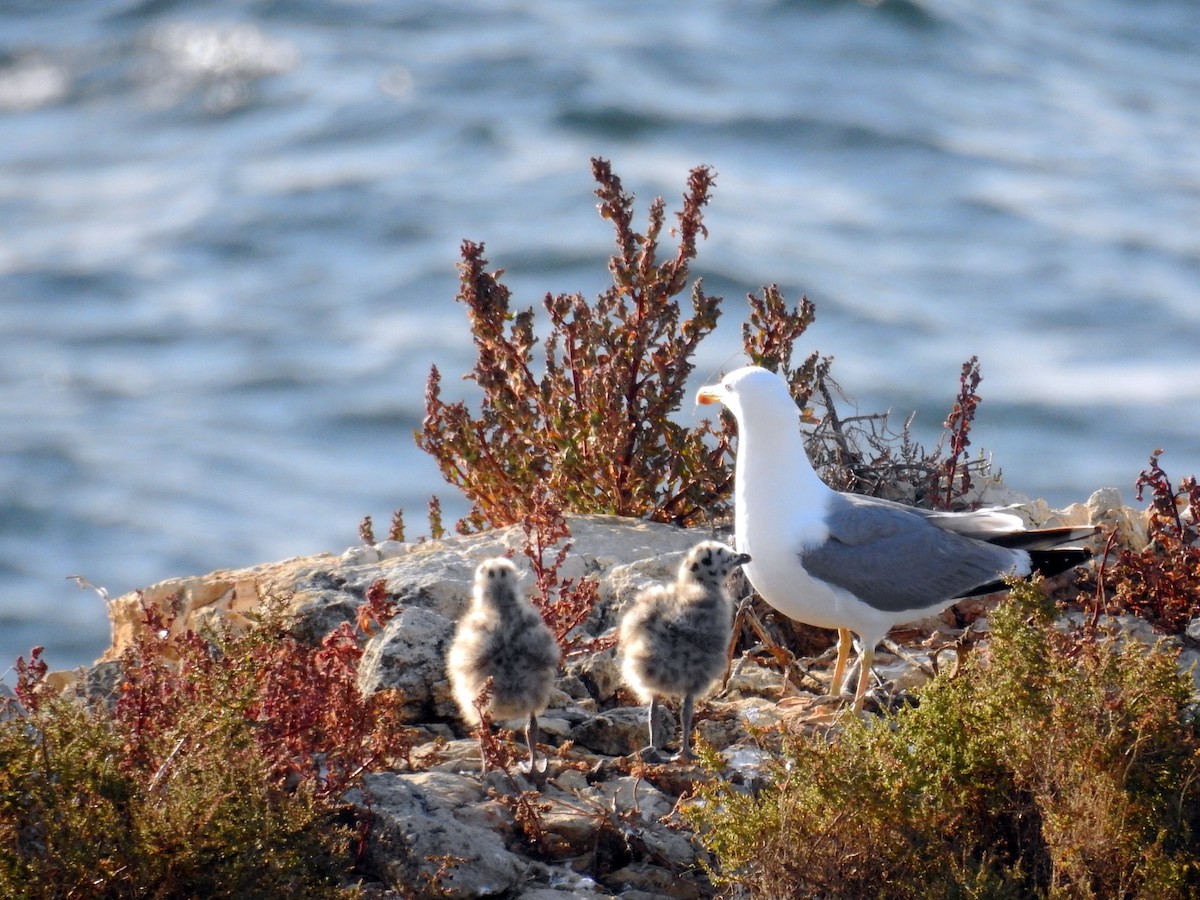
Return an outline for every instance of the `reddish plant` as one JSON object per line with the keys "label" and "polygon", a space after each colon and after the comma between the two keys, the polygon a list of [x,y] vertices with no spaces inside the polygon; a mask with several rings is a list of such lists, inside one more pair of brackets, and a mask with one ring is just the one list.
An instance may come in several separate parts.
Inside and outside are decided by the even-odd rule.
{"label": "reddish plant", "polygon": [[791,358],[795,342],[815,320],[815,305],[806,297],[802,297],[794,310],[789,310],[786,302],[777,286],[773,284],[763,287],[761,297],[751,294],[747,297],[750,313],[747,322],[742,325],[743,348],[750,363],[776,372],[788,382],[799,406],[807,407],[821,375],[822,364],[827,375],[829,359],[822,361],[818,353],[812,353],[798,369],[791,366]]}
{"label": "reddish plant", "polygon": [[[26,707],[24,716],[0,716],[0,752],[12,769],[0,768],[0,894],[7,896],[333,896],[340,873],[351,874],[353,832],[342,797],[363,771],[410,758],[414,733],[398,721],[397,706],[385,691],[364,699],[356,686],[362,638],[385,622],[392,611],[381,585],[373,585],[357,618],[361,633],[347,623],[314,647],[291,636],[278,603],[268,607],[256,625],[241,635],[172,633],[176,610],[143,603],[141,633],[119,658],[120,682],[110,706],[98,698],[86,704],[46,688],[40,651],[18,665],[18,697]],[[361,843],[370,817],[364,813],[355,824]]]}
{"label": "reddish plant", "polygon": [[373,582],[367,589],[364,601],[360,606],[356,615],[356,626],[359,634],[369,637],[380,631],[397,614],[397,606],[388,596],[386,580],[381,578]]}
{"label": "reddish plant", "polygon": [[412,731],[400,723],[393,691],[378,691],[364,698],[358,688],[357,669],[363,652],[362,639],[383,627],[395,612],[381,580],[372,585],[357,616],[358,631],[349,623],[343,623],[314,648],[281,631],[257,647],[255,656],[260,675],[260,688],[247,710],[247,717],[258,725],[258,746],[278,775],[308,781],[319,796],[339,797],[362,772],[376,768],[394,758],[408,758],[414,740]]}
{"label": "reddish plant", "polygon": [[487,267],[482,244],[463,242],[459,299],[467,308],[477,349],[477,362],[469,376],[482,390],[479,414],[470,413],[464,403],[441,400],[441,375],[434,366],[427,385],[425,426],[415,435],[418,445],[434,456],[448,482],[461,488],[473,505],[460,531],[520,522],[538,489],[546,488],[561,508],[687,523],[705,515],[711,495],[706,488],[713,457],[704,440],[713,435],[707,425],[688,429],[671,418],[685,400],[694,349],[715,326],[720,298],[707,296],[698,281],[691,289],[691,318],[684,318],[675,297],[685,289],[698,237],[704,234],[702,207],[707,204],[715,176],[708,167],[693,168],[675,230],[679,246],[663,261],[659,256],[665,213],[662,199],[651,202],[648,229],[639,233],[633,228],[633,201],[605,159],[592,160],[601,216],[614,226],[617,250],[608,266],[614,283],[590,304],[580,295],[546,295],[543,304],[552,329],[544,342],[544,372],[535,374],[533,308],[511,313],[509,291]]}
{"label": "reddish plant", "polygon": [[359,527],[359,537],[365,545],[372,546],[376,543],[372,518],[370,515],[366,515],[360,522]]}
{"label": "reddish plant", "polygon": [[1194,476],[1185,477],[1180,482],[1179,489],[1175,489],[1166,473],[1159,464],[1159,458],[1163,452],[1160,448],[1151,455],[1149,467],[1141,473],[1136,483],[1138,501],[1143,501],[1146,489],[1151,492],[1150,504],[1149,531],[1152,539],[1170,541],[1190,546],[1200,541],[1200,486]]}
{"label": "reddish plant", "polygon": [[953,407],[944,424],[948,437],[948,455],[941,462],[931,482],[929,494],[931,506],[948,510],[953,508],[955,501],[968,493],[972,489],[971,468],[965,461],[966,450],[971,444],[969,434],[980,399],[977,390],[982,378],[977,356],[972,356],[962,367],[959,392]]}
{"label": "reddish plant", "polygon": [[345,622],[314,647],[292,637],[279,616],[268,614],[252,633],[218,648],[191,630],[171,635],[174,614],[150,604],[143,604],[144,629],[122,656],[122,680],[113,712],[114,722],[124,737],[123,767],[155,772],[174,754],[187,751],[191,742],[203,740],[208,729],[237,727],[229,712],[251,724],[256,748],[275,777],[285,784],[307,783],[316,797],[339,797],[359,774],[411,751],[412,735],[398,720],[392,692],[383,691],[364,698],[358,689],[357,672],[364,638],[382,628],[395,612],[382,581],[372,585],[356,616],[357,628]]}
{"label": "reddish plant", "polygon": [[523,550],[530,562],[538,590],[533,601],[556,638],[566,657],[600,649],[594,641],[584,642],[577,630],[588,619],[598,599],[598,584],[595,579],[585,578],[577,580],[560,578],[559,572],[572,546],[569,527],[562,511],[545,490],[540,490],[533,499],[532,508],[521,520],[525,540]]}
{"label": "reddish plant", "polygon": [[405,533],[403,512],[400,508],[394,511],[390,524],[388,535],[388,540],[400,542],[404,542],[405,538]]}
{"label": "reddish plant", "polygon": [[40,700],[39,696],[49,666],[43,659],[44,647],[36,646],[31,649],[29,662],[22,656],[18,658],[14,666],[17,678],[14,691],[18,700],[26,710],[36,711]]}
{"label": "reddish plant", "polygon": [[1147,490],[1151,493],[1148,526],[1150,544],[1140,551],[1124,550],[1111,570],[1115,604],[1149,621],[1157,629],[1166,633],[1179,633],[1200,611],[1200,526],[1197,517],[1200,513],[1200,488],[1194,476],[1182,479],[1177,490],[1159,463],[1160,449],[1151,454],[1149,467],[1137,479],[1137,500],[1142,501]]}
{"label": "reddish plant", "polygon": [[435,495],[431,497],[428,506],[428,515],[430,527],[430,538],[433,540],[441,540],[446,534],[443,523],[440,499]]}
{"label": "reddish plant", "polygon": [[507,772],[516,760],[511,741],[502,740],[493,730],[493,723],[490,713],[490,707],[494,689],[492,677],[485,679],[483,688],[471,703],[478,717],[478,722],[475,732],[480,745],[482,768],[486,770]]}
{"label": "reddish plant", "polygon": [[[463,242],[459,300],[466,306],[477,351],[475,368],[465,376],[481,389],[479,412],[443,399],[441,373],[433,366],[427,385],[426,416],[416,444],[434,456],[447,481],[463,490],[473,507],[457,527],[461,532],[521,522],[542,490],[563,510],[604,513],[691,525],[726,516],[732,485],[732,418],[722,413],[723,428],[714,430],[707,420],[687,429],[672,418],[685,402],[696,346],[716,326],[721,298],[706,295],[699,280],[692,285],[690,318],[685,318],[677,297],[685,289],[715,177],[707,167],[693,168],[673,235],[679,240],[675,253],[661,260],[659,241],[666,223],[662,199],[653,200],[645,232],[633,228],[633,200],[604,159],[594,159],[600,214],[614,227],[616,250],[608,265],[613,284],[590,303],[580,295],[546,295],[543,304],[550,328],[544,342],[535,337],[533,307],[514,312],[500,271],[489,272],[482,244]],[[793,345],[815,319],[814,305],[804,298],[791,310],[777,287],[771,284],[748,298],[750,315],[743,329],[743,346],[750,361],[781,373],[801,407],[815,398],[826,405],[826,423],[809,442],[816,463],[829,482],[840,489],[918,501],[928,482],[943,474],[948,482],[936,497],[949,504],[969,485],[969,465],[961,460],[977,398],[978,369],[974,359],[965,369],[958,403],[951,417],[950,459],[944,463],[909,442],[907,428],[898,436],[862,426],[863,417],[838,418],[828,375],[831,360],[812,353],[798,368],[790,365]],[[889,487],[899,479],[908,485],[898,493]],[[545,364],[535,363],[540,343]]]}
{"label": "reddish plant", "polygon": [[123,652],[120,661],[122,677],[113,710],[114,721],[124,740],[124,756],[120,764],[128,771],[140,770],[154,773],[164,764],[173,747],[175,735],[181,730],[180,723],[205,701],[213,700],[211,681],[216,660],[207,643],[191,630],[170,635],[178,610],[178,596],[172,596],[165,610],[156,605],[142,602],[142,627],[133,643]]}
{"label": "reddish plant", "polygon": [[[437,540],[445,536],[440,501],[437,496],[432,496],[428,504],[429,538]],[[406,541],[405,517],[403,509],[396,509],[392,514],[386,540],[402,543]],[[359,525],[359,536],[363,543],[369,546],[377,544],[371,515],[365,515]],[[417,543],[425,541],[426,537],[417,537]]]}

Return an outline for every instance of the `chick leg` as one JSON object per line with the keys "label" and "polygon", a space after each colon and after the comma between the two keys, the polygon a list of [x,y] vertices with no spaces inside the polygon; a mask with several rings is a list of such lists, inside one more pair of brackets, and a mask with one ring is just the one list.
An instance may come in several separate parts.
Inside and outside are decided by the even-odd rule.
{"label": "chick leg", "polygon": [[694,696],[691,692],[684,696],[680,715],[681,723],[681,750],[674,758],[678,762],[690,762],[693,758],[691,751],[691,741],[694,706]]}
{"label": "chick leg", "polygon": [[541,761],[540,766],[537,760],[537,753],[536,748],[539,735],[539,728],[535,714],[531,713],[525,731],[525,736],[529,754],[529,760],[520,766],[522,771],[532,774],[544,774],[548,768],[548,758]]}
{"label": "chick leg", "polygon": [[658,731],[655,726],[660,706],[659,697],[653,696],[648,706],[648,721],[649,743],[640,755],[646,760],[652,762],[658,762],[662,760],[662,755],[659,748]]}

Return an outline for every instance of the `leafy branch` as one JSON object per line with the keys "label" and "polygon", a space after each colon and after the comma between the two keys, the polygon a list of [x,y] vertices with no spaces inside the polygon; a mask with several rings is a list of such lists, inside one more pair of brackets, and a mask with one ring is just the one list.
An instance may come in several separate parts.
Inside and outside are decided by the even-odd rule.
{"label": "leafy branch", "polygon": [[511,311],[509,290],[498,280],[502,272],[489,272],[483,244],[463,241],[459,299],[467,308],[478,356],[469,378],[483,390],[479,412],[473,415],[463,403],[442,400],[440,372],[433,366],[427,385],[425,420],[416,444],[434,456],[446,480],[462,489],[473,505],[460,530],[516,523],[530,510],[530,499],[543,484],[561,508],[686,523],[700,519],[728,478],[714,485],[712,474],[728,457],[728,443],[706,423],[689,430],[671,418],[685,402],[695,349],[717,323],[720,298],[706,294],[699,279],[690,288],[690,315],[685,318],[675,298],[685,290],[698,238],[706,234],[702,211],[709,199],[715,176],[708,167],[693,168],[672,235],[678,245],[667,255],[660,246],[666,219],[662,198],[651,202],[646,230],[634,231],[633,201],[605,159],[592,160],[601,217],[613,224],[617,250],[608,263],[613,284],[590,303],[580,294],[545,295],[543,303],[552,331],[542,344],[543,374],[534,374],[534,310]]}

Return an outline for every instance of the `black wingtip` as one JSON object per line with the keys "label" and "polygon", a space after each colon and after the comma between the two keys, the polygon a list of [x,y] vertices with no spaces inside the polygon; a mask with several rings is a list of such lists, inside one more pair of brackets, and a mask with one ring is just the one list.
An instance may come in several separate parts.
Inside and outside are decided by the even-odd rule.
{"label": "black wingtip", "polygon": [[1031,551],[1051,551],[1055,549],[1072,550],[1085,548],[1065,546],[1071,544],[1077,545],[1091,540],[1100,530],[1095,526],[1066,526],[1060,527],[1019,531],[987,538],[987,542],[1000,546]]}
{"label": "black wingtip", "polygon": [[1030,556],[1033,569],[1044,577],[1050,578],[1076,567],[1085,564],[1092,558],[1093,554],[1089,548],[1064,548],[1062,549],[1041,551],[1037,550],[1030,551]]}
{"label": "black wingtip", "polygon": [[[1052,578],[1076,567],[1087,564],[1094,554],[1090,548],[1079,547],[1029,551],[1033,571],[1045,578]],[[981,596],[1004,591],[1009,588],[1003,579],[998,579],[977,587],[961,595],[958,599]]]}

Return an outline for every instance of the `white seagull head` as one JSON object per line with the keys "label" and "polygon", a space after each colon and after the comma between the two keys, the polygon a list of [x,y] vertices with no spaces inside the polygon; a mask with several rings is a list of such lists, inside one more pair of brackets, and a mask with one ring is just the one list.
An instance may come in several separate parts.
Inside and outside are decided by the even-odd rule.
{"label": "white seagull head", "polygon": [[701,404],[724,403],[740,422],[744,422],[746,416],[761,412],[773,419],[786,421],[787,415],[794,411],[802,423],[815,424],[819,421],[807,410],[799,409],[784,379],[779,375],[759,366],[748,366],[732,371],[717,383],[700,388],[696,401]]}

